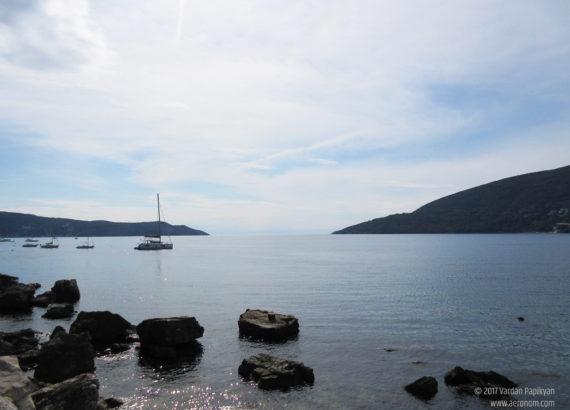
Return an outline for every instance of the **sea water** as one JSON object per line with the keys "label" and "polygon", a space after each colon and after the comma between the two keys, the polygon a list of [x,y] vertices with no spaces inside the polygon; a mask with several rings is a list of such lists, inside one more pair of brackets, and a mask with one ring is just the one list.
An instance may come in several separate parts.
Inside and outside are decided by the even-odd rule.
{"label": "sea water", "polygon": [[[488,408],[490,404],[456,393],[444,384],[444,374],[457,365],[478,371],[495,370],[538,394],[523,393],[515,396],[521,400],[551,400],[560,408],[570,408],[570,296],[570,235],[538,234],[510,235],[370,235],[174,237],[174,250],[135,251],[136,238],[95,238],[95,249],[75,249],[80,239],[62,238],[59,249],[22,248],[23,239],[0,244],[0,272],[20,277],[20,282],[41,284],[38,294],[50,288],[57,279],[76,278],[82,294],[77,311],[109,310],[136,324],[147,318],[194,315],[206,331],[200,340],[204,352],[195,359],[170,363],[142,361],[135,345],[128,352],[96,358],[96,377],[101,381],[101,396],[121,398],[127,409],[166,408],[456,408]],[[315,385],[283,391],[262,391],[236,373],[243,358],[262,352],[302,362],[314,369]],[[281,344],[256,342],[238,337],[237,319],[248,308],[259,308],[297,316],[300,324],[299,337]],[[31,314],[0,316],[0,330],[9,331],[30,327],[48,333],[58,324],[68,329],[73,320],[47,320],[40,317],[46,309],[35,308]],[[432,400],[421,401],[408,394],[402,387],[422,376],[434,376],[439,382],[439,392]]]}

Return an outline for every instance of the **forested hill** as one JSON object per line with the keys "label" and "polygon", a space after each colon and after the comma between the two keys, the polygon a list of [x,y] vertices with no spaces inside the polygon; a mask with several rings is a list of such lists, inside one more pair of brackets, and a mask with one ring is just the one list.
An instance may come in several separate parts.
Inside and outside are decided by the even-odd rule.
{"label": "forested hill", "polygon": [[411,213],[396,214],[353,225],[332,233],[339,234],[419,233],[510,233],[533,232],[568,232],[570,225],[570,165],[557,169],[526,174],[504,179],[459,192],[434,201],[423,206]]}
{"label": "forested hill", "polygon": [[[27,214],[7,212],[0,212],[0,235],[7,237],[33,237],[56,236],[60,237],[71,236],[142,236],[157,233],[157,222],[124,223],[112,222],[101,220],[87,221],[59,218],[50,218]],[[205,232],[190,228],[184,225],[171,225],[161,221],[161,234],[175,236],[186,235],[209,235]]]}

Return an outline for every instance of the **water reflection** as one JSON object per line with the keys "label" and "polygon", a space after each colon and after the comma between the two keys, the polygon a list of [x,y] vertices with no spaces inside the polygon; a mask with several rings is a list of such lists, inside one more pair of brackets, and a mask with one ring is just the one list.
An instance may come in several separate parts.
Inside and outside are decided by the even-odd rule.
{"label": "water reflection", "polygon": [[204,350],[201,343],[194,341],[176,349],[176,358],[162,359],[158,359],[149,355],[144,349],[139,349],[139,358],[138,363],[144,374],[163,380],[170,380],[174,381],[179,376],[196,370],[201,360]]}

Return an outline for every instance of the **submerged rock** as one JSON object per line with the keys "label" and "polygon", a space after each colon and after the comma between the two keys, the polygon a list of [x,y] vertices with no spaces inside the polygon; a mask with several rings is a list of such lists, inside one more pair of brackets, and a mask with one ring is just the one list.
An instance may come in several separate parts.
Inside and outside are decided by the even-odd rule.
{"label": "submerged rock", "polygon": [[458,366],[445,374],[445,381],[446,385],[455,387],[459,392],[469,394],[476,395],[482,398],[492,399],[509,398],[508,390],[518,385],[506,377],[493,371],[479,372],[462,368]]}
{"label": "submerged rock", "polygon": [[63,305],[50,307],[47,311],[42,317],[48,319],[59,319],[68,318],[72,317],[75,312],[73,304],[65,304]]}
{"label": "submerged rock", "polygon": [[100,403],[99,392],[99,382],[93,374],[81,374],[74,377],[52,385],[47,386],[35,392],[31,396],[33,402],[38,410],[45,409],[55,409],[68,410],[83,409],[88,410],[103,409],[106,407]]}
{"label": "submerged rock", "polygon": [[95,354],[88,333],[77,334],[69,334],[62,330],[54,331],[49,341],[43,344],[38,359],[38,364],[35,370],[34,377],[39,380],[50,383],[56,383],[83,373],[92,373],[95,369],[94,360]]}
{"label": "submerged rock", "polygon": [[424,399],[429,399],[433,397],[437,393],[438,389],[438,384],[436,378],[425,376],[405,386],[404,389],[411,394],[417,397]]}
{"label": "submerged rock", "polygon": [[140,338],[141,349],[152,357],[162,359],[174,358],[180,356],[191,356],[201,352],[201,345],[195,339],[202,337],[205,330],[194,317],[183,316],[179,317],[146,319],[135,328]]}
{"label": "submerged rock", "polygon": [[57,303],[74,303],[80,300],[80,294],[76,279],[65,279],[56,281],[54,285],[51,290],[54,295],[54,301]]}
{"label": "submerged rock", "polygon": [[[5,396],[19,409],[31,410],[35,408],[32,400],[30,396],[37,388],[26,375],[19,366],[17,356],[2,356],[0,359],[0,396]],[[0,402],[0,408],[4,409],[3,405]]]}
{"label": "submerged rock", "polygon": [[254,309],[252,310],[248,309],[239,317],[238,324],[240,335],[255,339],[270,340],[282,340],[296,336],[299,332],[299,326],[298,319],[291,315],[279,314],[263,310]]}
{"label": "submerged rock", "polygon": [[71,324],[70,331],[71,334],[79,334],[85,332],[89,333],[93,345],[98,349],[107,347],[114,343],[124,342],[127,336],[127,331],[132,325],[120,315],[106,311],[97,311],[89,312],[81,311],[78,315],[75,321]]}
{"label": "submerged rock", "polygon": [[251,356],[243,360],[238,369],[238,373],[247,380],[252,380],[258,383],[258,386],[263,389],[285,389],[294,386],[314,383],[314,376],[313,369],[306,366],[301,362],[285,360],[265,353],[261,353],[255,356]]}

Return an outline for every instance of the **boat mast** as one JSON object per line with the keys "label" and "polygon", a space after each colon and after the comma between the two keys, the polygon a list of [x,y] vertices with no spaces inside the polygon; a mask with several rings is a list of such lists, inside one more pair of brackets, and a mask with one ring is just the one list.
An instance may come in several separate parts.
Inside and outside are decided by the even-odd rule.
{"label": "boat mast", "polygon": [[159,238],[161,237],[160,220],[160,206],[159,195],[157,192],[157,196],[158,212],[158,234]]}

